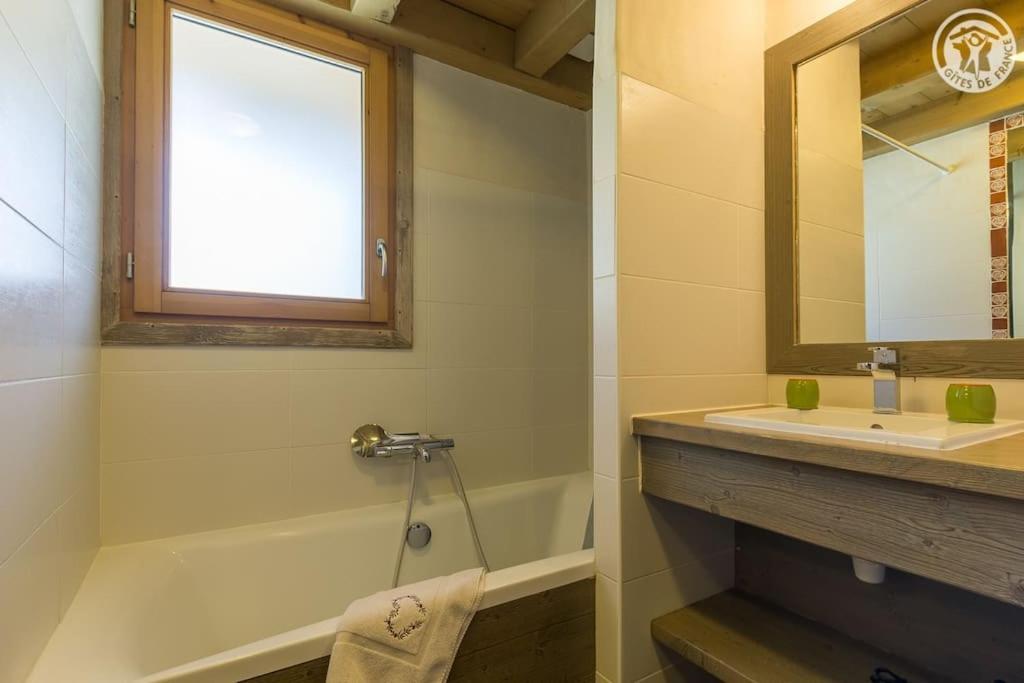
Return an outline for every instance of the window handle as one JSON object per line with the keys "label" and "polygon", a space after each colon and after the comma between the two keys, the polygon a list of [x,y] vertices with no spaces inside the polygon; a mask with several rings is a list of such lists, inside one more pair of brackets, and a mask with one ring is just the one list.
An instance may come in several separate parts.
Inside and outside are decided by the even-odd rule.
{"label": "window handle", "polygon": [[376,255],[381,261],[381,277],[386,279],[388,268],[388,259],[386,243],[384,239],[378,238],[376,241]]}

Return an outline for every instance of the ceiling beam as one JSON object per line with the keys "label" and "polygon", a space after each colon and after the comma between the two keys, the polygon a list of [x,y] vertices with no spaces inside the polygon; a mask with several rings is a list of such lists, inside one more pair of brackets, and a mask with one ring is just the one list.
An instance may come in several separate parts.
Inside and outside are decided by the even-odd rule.
{"label": "ceiling beam", "polygon": [[388,24],[351,13],[348,0],[264,0],[268,3],[301,15],[380,42],[408,48],[419,54],[455,67],[579,109],[591,109],[592,65],[573,57],[564,57],[542,79],[515,68],[515,31],[441,0],[402,0],[392,22]]}
{"label": "ceiling beam", "polygon": [[[861,98],[865,100],[894,88],[906,88],[917,81],[936,73],[931,53],[934,34],[934,28],[900,44],[896,47],[865,61],[861,67]],[[1009,0],[995,5],[992,10],[1005,20],[1019,41],[1024,34],[1024,4],[1016,0]]]}
{"label": "ceiling beam", "polygon": [[351,7],[350,11],[354,14],[386,23],[391,23],[395,15],[398,6],[401,0],[351,0]]}
{"label": "ceiling beam", "polygon": [[516,31],[515,42],[515,66],[520,70],[538,77],[542,76],[586,36],[594,31],[596,0],[540,0]]}
{"label": "ceiling beam", "polygon": [[[905,144],[912,145],[992,120],[1021,109],[1021,104],[1024,100],[1024,69],[1014,73],[999,87],[985,93],[956,93],[900,114],[873,122],[872,126]],[[880,141],[864,139],[864,158],[869,158],[887,152],[893,148]],[[956,159],[945,159],[942,163],[957,163]]]}

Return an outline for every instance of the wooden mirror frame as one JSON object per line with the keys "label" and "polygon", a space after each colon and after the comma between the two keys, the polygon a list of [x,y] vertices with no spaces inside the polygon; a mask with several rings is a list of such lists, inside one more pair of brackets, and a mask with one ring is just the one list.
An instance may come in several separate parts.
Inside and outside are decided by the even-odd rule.
{"label": "wooden mirror frame", "polygon": [[854,365],[871,358],[867,346],[880,344],[899,349],[903,375],[912,376],[1024,378],[1024,339],[831,343],[800,344],[797,259],[796,112],[796,67],[928,0],[857,0],[849,5],[765,51],[765,204],[766,300],[766,362],[768,374],[801,375],[863,375]]}

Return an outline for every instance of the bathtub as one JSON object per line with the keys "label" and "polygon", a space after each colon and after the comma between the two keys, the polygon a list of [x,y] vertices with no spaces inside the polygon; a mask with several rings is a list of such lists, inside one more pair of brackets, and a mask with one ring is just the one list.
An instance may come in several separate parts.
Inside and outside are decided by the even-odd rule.
{"label": "bathtub", "polygon": [[[67,613],[28,679],[34,683],[213,682],[238,681],[328,655],[340,615],[351,600],[390,587],[405,502],[157,540],[102,548]],[[593,491],[590,472],[469,491],[469,498],[492,572],[486,576],[482,609],[593,576],[593,550],[581,550]],[[404,584],[478,565],[459,500],[449,495],[418,498],[413,520],[427,522],[434,532],[430,544],[419,551],[407,547],[401,579]]]}

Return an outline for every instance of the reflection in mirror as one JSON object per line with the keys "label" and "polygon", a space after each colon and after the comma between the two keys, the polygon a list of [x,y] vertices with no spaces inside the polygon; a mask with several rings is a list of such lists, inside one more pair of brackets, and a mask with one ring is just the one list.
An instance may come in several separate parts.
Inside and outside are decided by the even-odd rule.
{"label": "reflection in mirror", "polygon": [[828,52],[799,65],[796,72],[798,329],[800,343],[975,339],[1024,337],[1024,269],[1024,238],[1013,239],[1024,231],[1024,64],[1018,50],[1024,48],[1024,0],[927,0],[913,9]]}

